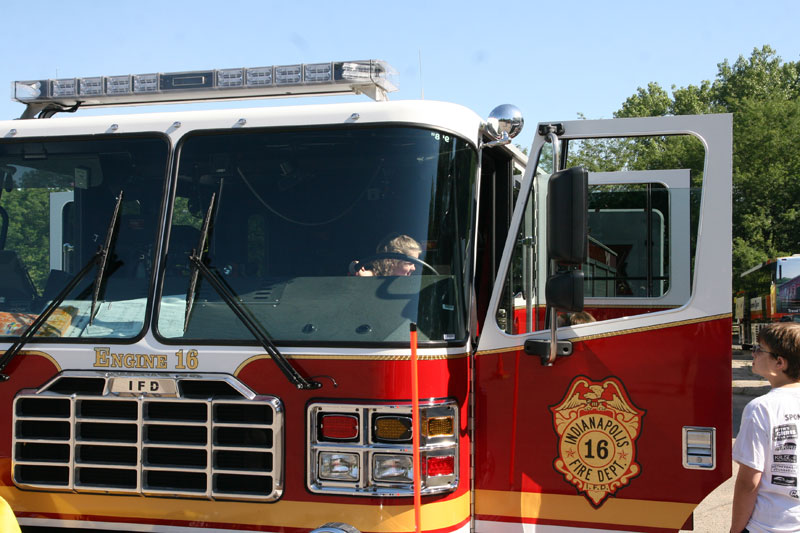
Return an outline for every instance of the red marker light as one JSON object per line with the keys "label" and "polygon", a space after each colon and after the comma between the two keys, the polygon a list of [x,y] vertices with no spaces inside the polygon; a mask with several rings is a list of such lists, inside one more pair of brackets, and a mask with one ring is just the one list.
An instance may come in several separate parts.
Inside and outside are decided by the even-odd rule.
{"label": "red marker light", "polygon": [[353,415],[332,414],[328,415],[322,415],[319,420],[319,433],[323,440],[333,440],[340,441],[357,439],[359,435],[358,422],[358,417]]}
{"label": "red marker light", "polygon": [[455,466],[454,456],[450,455],[451,456],[428,456],[426,459],[426,473],[427,477],[446,476],[454,475],[454,464]]}

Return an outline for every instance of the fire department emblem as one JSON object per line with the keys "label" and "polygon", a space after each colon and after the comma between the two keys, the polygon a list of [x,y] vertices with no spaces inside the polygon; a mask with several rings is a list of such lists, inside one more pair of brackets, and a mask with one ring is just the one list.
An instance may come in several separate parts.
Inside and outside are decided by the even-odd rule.
{"label": "fire department emblem", "polygon": [[616,378],[608,378],[601,382],[595,382],[583,376],[574,379],[562,401],[550,408],[553,414],[555,430],[559,436],[558,456],[554,462],[555,469],[597,508],[640,473],[641,469],[636,462],[636,441],[641,431],[641,420],[645,413],[633,404],[621,383]]}

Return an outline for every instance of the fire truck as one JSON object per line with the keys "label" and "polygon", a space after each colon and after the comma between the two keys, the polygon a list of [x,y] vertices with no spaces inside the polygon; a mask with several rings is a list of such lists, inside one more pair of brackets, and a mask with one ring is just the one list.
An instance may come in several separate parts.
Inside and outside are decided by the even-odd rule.
{"label": "fire truck", "polygon": [[[731,474],[731,115],[540,122],[527,155],[512,144],[524,121],[515,107],[502,104],[486,118],[454,103],[387,100],[397,84],[389,64],[372,60],[200,71],[14,82],[14,97],[26,106],[20,120],[0,121],[0,436],[0,492],[25,530],[325,532],[329,533],[677,531],[691,528],[694,508]],[[85,108],[348,93],[353,103],[117,114],[82,114]],[[659,157],[672,147],[685,157]]]}

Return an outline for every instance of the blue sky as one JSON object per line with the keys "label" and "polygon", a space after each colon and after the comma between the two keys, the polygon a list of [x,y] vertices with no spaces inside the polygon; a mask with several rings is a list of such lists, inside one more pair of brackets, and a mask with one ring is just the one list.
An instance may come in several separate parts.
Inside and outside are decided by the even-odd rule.
{"label": "blue sky", "polygon": [[[39,0],[33,4],[10,0],[2,5],[4,55],[0,63],[0,83],[8,92],[0,97],[0,118],[18,118],[24,107],[9,98],[12,80],[178,71],[375,58],[386,60],[398,70],[400,91],[389,96],[392,100],[424,98],[461,103],[485,117],[496,104],[513,103],[522,110],[527,125],[517,142],[529,146],[536,122],[575,119],[580,112],[588,118],[609,118],[636,89],[654,80],[667,89],[714,79],[719,62],[749,55],[755,47],[770,44],[786,62],[800,60],[800,3],[795,0],[644,2],[640,0],[544,2],[540,0],[479,1],[309,1],[297,0],[227,1],[139,0],[132,2]],[[217,104],[212,107],[291,105],[311,100],[290,100]],[[365,99],[361,97],[313,98],[317,102]],[[144,107],[146,113],[164,108]],[[109,113],[106,109],[82,114]]]}

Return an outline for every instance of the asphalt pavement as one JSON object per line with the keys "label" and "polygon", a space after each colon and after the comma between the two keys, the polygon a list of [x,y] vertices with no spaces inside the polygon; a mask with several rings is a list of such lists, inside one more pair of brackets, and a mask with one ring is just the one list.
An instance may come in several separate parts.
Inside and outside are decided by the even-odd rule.
{"label": "asphalt pavement", "polygon": [[[742,351],[739,346],[734,346],[732,361],[732,400],[733,432],[734,442],[740,426],[742,411],[746,404],[755,397],[764,394],[769,391],[770,387],[768,382],[759,376],[754,375],[751,370],[752,357],[749,351]],[[729,531],[730,524],[734,481],[738,471],[737,463],[733,462],[733,476],[710,494],[696,509],[694,513],[694,533],[717,533]]]}

